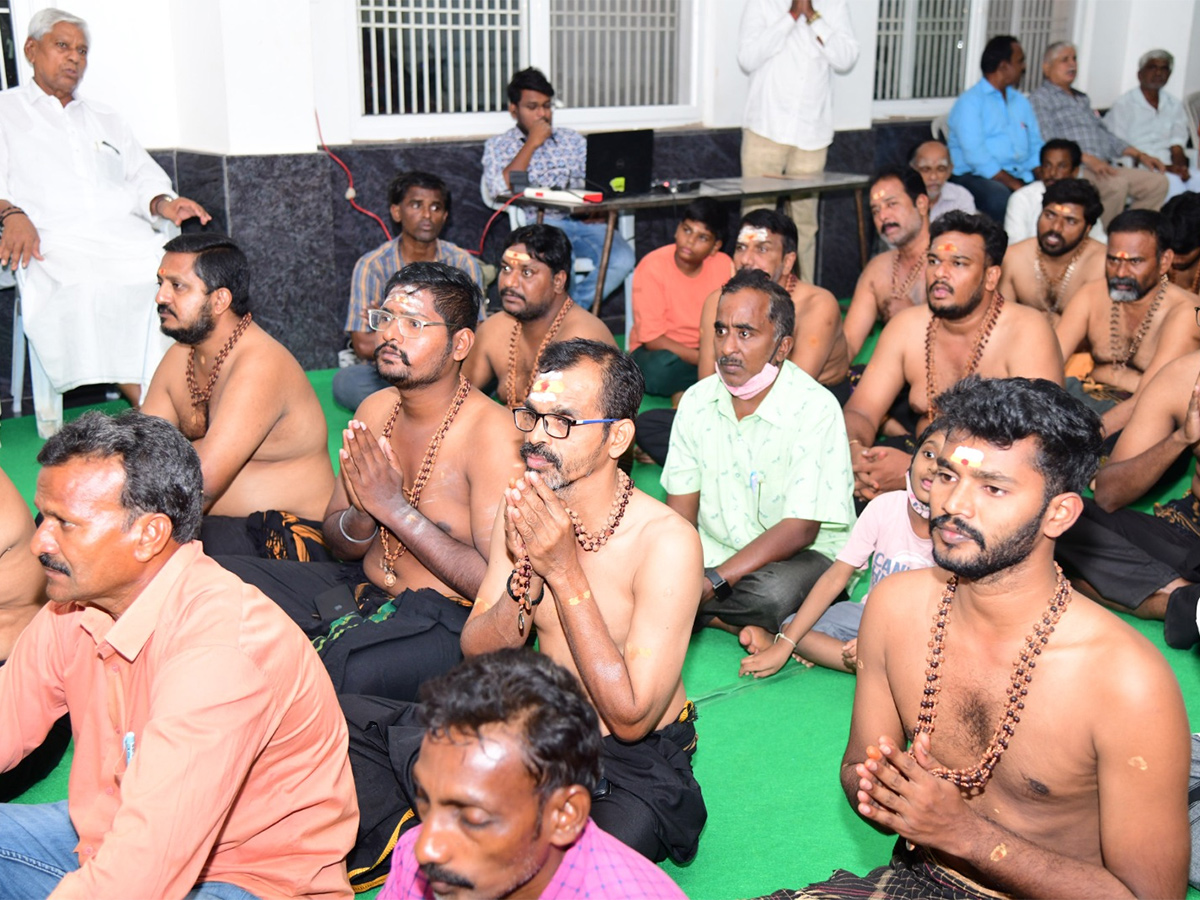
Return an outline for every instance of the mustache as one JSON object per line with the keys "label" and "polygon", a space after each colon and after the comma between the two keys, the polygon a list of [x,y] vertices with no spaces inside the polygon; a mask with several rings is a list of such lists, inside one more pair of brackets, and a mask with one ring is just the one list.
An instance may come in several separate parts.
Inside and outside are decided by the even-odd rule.
{"label": "mustache", "polygon": [[1123,290],[1138,290],[1139,286],[1137,280],[1133,278],[1118,277],[1108,278],[1108,285],[1110,289]]}
{"label": "mustache", "polygon": [[741,359],[735,356],[722,356],[717,359],[717,364],[721,366],[735,365],[741,367],[743,363]]}
{"label": "mustache", "polygon": [[410,361],[406,354],[396,342],[388,341],[378,346],[373,353],[373,360],[377,362],[380,355],[385,349],[389,349],[396,353],[404,365],[410,365]]}
{"label": "mustache", "polygon": [[524,295],[518,291],[513,289],[504,289],[499,291],[499,295],[501,298],[506,297],[511,297],[523,300],[526,299]]}
{"label": "mustache", "polygon": [[929,291],[937,288],[941,288],[945,290],[950,294],[954,294],[954,289],[949,283],[941,280],[938,280],[929,285]]}
{"label": "mustache", "polygon": [[560,471],[562,470],[562,458],[557,454],[544,442],[537,443],[525,442],[520,449],[520,453],[522,460],[527,462],[530,456],[536,455],[541,457],[551,464],[554,468]]}
{"label": "mustache", "polygon": [[71,575],[70,571],[66,564],[57,560],[48,554],[44,553],[38,555],[39,563],[45,568],[59,573],[65,575]]}
{"label": "mustache", "polygon": [[429,863],[419,867],[429,882],[441,882],[474,891],[475,886],[473,882],[461,875],[437,864]]}
{"label": "mustache", "polygon": [[976,542],[981,549],[986,549],[986,542],[984,536],[977,530],[958,519],[948,514],[944,514],[932,518],[930,522],[931,529],[936,529],[948,523],[954,530]]}

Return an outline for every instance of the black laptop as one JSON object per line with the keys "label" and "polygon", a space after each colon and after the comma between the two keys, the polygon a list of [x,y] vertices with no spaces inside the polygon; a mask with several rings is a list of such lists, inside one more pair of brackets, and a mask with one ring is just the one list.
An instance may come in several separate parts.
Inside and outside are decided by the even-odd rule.
{"label": "black laptop", "polygon": [[622,195],[647,193],[650,189],[653,163],[653,129],[589,134],[587,139],[586,189],[597,191],[602,191],[606,199]]}

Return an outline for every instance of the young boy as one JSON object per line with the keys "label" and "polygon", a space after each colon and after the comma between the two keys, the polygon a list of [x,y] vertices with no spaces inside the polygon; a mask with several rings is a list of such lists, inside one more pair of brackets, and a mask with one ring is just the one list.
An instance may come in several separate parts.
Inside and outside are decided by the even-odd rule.
{"label": "young boy", "polygon": [[833,565],[820,576],[795,616],[784,622],[784,630],[774,637],[758,626],[744,627],[738,637],[749,653],[741,662],[739,674],[764,678],[778,671],[792,655],[809,665],[815,663],[832,669],[857,671],[856,638],[864,603],[835,602],[847,587],[853,574],[872,560],[870,589],[890,573],[933,566],[928,501],[944,436],[933,424],[922,434],[908,472],[908,491],[893,491],[880,496],[868,503]]}

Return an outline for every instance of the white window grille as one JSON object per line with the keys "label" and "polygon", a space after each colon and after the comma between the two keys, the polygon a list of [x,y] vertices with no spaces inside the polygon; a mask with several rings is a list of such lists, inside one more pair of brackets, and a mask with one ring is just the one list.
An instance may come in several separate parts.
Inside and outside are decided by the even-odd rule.
{"label": "white window grille", "polygon": [[605,107],[670,105],[679,103],[680,13],[678,0],[551,0],[549,26],[551,45],[550,65],[556,89],[572,107]]}
{"label": "white window grille", "polygon": [[955,97],[975,79],[984,42],[994,35],[1011,34],[1019,39],[1029,61],[1021,88],[1028,91],[1041,83],[1041,55],[1049,44],[1069,37],[1076,0],[879,0],[878,34],[874,98],[878,101],[918,100]]}
{"label": "white window grille", "polygon": [[18,83],[17,68],[17,53],[13,28],[11,7],[4,2],[0,7],[0,64],[0,90],[14,86]]}
{"label": "white window grille", "polygon": [[521,0],[359,0],[359,11],[363,80],[363,112],[368,115],[388,115],[406,113],[488,112],[506,109],[503,91],[512,73],[521,67]]}
{"label": "white window grille", "polygon": [[573,109],[677,105],[685,102],[684,54],[680,47],[690,34],[684,0],[357,0],[362,76],[362,111],[367,117],[415,113],[493,113],[507,110],[506,85],[513,72],[530,64],[542,67],[555,86],[557,98]]}

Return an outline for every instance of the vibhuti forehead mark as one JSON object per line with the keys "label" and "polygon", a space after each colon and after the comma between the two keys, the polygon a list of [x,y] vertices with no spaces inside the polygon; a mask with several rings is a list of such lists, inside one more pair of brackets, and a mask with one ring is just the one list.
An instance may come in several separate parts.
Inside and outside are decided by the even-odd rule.
{"label": "vibhuti forehead mark", "polygon": [[518,251],[508,250],[503,253],[503,258],[505,261],[516,262],[530,262],[533,258],[530,254]]}
{"label": "vibhuti forehead mark", "polygon": [[396,286],[389,295],[385,298],[384,303],[392,303],[399,307],[400,311],[407,313],[421,311],[421,304],[415,295],[422,289],[418,286],[411,284]]}
{"label": "vibhuti forehead mark", "polygon": [[1045,207],[1056,213],[1057,215],[1066,217],[1074,215],[1068,204],[1052,203]]}
{"label": "vibhuti forehead mark", "polygon": [[954,254],[959,252],[959,248],[958,245],[951,241],[943,241],[936,245],[935,249],[940,252]]}
{"label": "vibhuti forehead mark", "polygon": [[982,450],[977,449],[960,445],[954,451],[950,459],[960,465],[973,468],[978,468],[982,465],[984,454]]}
{"label": "vibhuti forehead mark", "polygon": [[770,232],[764,227],[743,226],[739,233],[738,238],[738,243],[767,242],[770,238]]}
{"label": "vibhuti forehead mark", "polygon": [[875,191],[870,194],[870,199],[874,200],[878,200],[882,199],[887,196],[888,192],[886,188],[880,187]]}
{"label": "vibhuti forehead mark", "polygon": [[563,374],[558,371],[540,373],[531,386],[529,395],[529,399],[539,402],[550,402],[556,399],[557,395],[565,391],[566,386]]}

